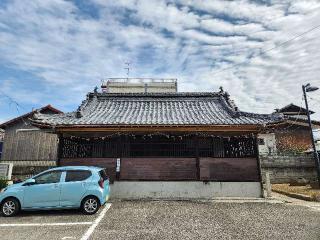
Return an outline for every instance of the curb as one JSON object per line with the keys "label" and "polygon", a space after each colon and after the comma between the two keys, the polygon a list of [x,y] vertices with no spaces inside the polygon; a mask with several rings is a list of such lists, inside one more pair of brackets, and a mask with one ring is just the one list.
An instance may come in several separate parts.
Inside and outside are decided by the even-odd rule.
{"label": "curb", "polygon": [[278,193],[294,198],[307,201],[313,201],[313,199],[309,196],[301,194],[294,193],[284,192],[286,191],[276,190],[272,189],[272,191]]}

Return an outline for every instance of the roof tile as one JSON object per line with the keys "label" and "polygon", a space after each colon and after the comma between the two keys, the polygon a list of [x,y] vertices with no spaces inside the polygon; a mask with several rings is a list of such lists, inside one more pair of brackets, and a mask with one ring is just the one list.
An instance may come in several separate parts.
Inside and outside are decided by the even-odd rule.
{"label": "roof tile", "polygon": [[222,93],[143,93],[127,94],[93,93],[89,93],[86,100],[81,103],[80,109],[82,118],[76,118],[76,112],[55,115],[37,114],[34,117],[34,123],[56,126],[77,125],[153,125],[234,125],[257,124],[265,124],[277,120],[277,115],[256,114],[236,111],[234,104],[229,101]]}

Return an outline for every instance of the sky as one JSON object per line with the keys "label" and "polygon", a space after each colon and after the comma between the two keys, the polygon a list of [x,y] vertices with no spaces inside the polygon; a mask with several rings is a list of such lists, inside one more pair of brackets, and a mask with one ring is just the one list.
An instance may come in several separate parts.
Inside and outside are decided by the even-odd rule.
{"label": "sky", "polygon": [[[320,0],[262,0],[258,1],[240,0],[231,1],[211,0],[120,0],[116,1],[100,0],[28,0],[0,0],[0,123],[36,108],[49,104],[65,112],[75,110],[87,93],[101,84],[101,80],[112,77],[126,77],[125,62],[130,62],[130,77],[178,78],[178,91],[201,91],[216,92],[222,85],[236,103],[240,110],[259,113],[269,113],[290,103],[303,106],[301,85],[308,83],[320,87],[320,27],[316,28],[320,23]],[[309,94],[310,108],[317,112],[312,118],[320,119],[320,90]]]}

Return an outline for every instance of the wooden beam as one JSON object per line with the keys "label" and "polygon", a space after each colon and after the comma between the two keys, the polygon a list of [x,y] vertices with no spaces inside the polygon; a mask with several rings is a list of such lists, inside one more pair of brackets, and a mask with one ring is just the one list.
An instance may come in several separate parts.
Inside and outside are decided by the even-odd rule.
{"label": "wooden beam", "polygon": [[60,127],[56,129],[56,132],[191,132],[189,131],[196,132],[242,132],[240,133],[247,132],[258,132],[262,127],[258,125],[213,125],[211,126],[125,126],[97,127],[93,126],[93,127],[84,126],[64,127]]}

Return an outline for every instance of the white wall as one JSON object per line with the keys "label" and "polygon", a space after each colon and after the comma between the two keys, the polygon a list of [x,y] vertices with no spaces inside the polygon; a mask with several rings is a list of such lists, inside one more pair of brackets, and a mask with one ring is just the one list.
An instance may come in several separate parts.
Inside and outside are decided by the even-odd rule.
{"label": "white wall", "polygon": [[261,145],[258,142],[259,153],[260,155],[264,155],[276,153],[277,149],[276,144],[276,138],[274,133],[267,133],[263,134],[258,134],[258,138],[263,139],[265,144]]}
{"label": "white wall", "polygon": [[136,93],[153,92],[158,93],[169,92],[173,92],[171,93],[177,92],[176,85],[176,83],[126,83],[110,82],[112,83],[108,83],[106,92],[111,93]]}

